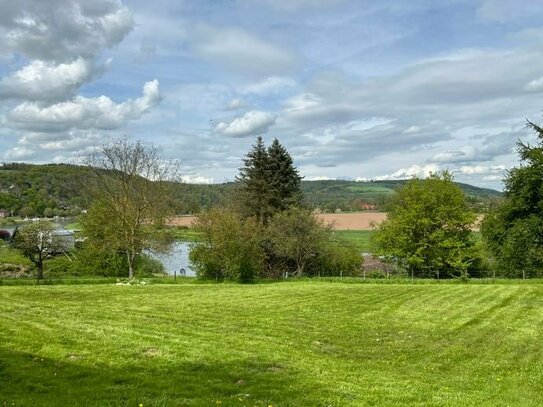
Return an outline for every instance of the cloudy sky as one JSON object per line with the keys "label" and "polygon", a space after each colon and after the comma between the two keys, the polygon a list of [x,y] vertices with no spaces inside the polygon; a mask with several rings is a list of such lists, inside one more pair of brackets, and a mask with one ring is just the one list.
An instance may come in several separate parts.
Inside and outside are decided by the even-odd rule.
{"label": "cloudy sky", "polygon": [[518,163],[514,151],[516,139],[534,139],[525,128],[525,119],[543,123],[543,2],[528,0],[287,0],[0,0],[0,162],[74,162],[89,149],[123,135],[159,146],[166,158],[179,159],[187,182],[221,182],[234,179],[242,158],[259,134],[269,142],[275,136],[288,148],[305,179],[398,179],[446,168],[455,172],[457,180],[500,189],[504,171]]}

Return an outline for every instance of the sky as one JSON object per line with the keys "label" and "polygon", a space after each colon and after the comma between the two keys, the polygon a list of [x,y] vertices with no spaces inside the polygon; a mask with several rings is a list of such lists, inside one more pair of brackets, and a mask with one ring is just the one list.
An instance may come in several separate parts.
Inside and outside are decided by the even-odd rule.
{"label": "sky", "polygon": [[520,139],[534,143],[534,134],[525,128],[526,120],[543,123],[543,2],[531,0],[314,0],[0,0],[0,162],[75,163],[94,148],[122,136],[158,147],[165,159],[180,160],[184,181],[198,183],[233,181],[244,157],[260,134],[268,144],[275,136],[287,148],[305,179],[402,179],[447,169],[453,172],[457,181],[501,190],[505,171],[519,164],[514,145]]}

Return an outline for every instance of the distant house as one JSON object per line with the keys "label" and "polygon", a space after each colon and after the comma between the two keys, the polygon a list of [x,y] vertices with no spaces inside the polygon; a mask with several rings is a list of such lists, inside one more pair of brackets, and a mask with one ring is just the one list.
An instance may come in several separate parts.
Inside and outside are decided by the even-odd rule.
{"label": "distant house", "polygon": [[373,211],[377,209],[377,206],[373,204],[362,204],[361,207],[362,210],[368,210]]}
{"label": "distant house", "polygon": [[5,218],[10,217],[11,213],[7,210],[0,209],[0,218]]}

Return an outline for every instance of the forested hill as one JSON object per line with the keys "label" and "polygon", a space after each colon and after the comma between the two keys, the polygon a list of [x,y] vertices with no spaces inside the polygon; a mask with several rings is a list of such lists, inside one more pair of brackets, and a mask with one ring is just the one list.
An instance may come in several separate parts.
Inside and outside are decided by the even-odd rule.
{"label": "forested hill", "polygon": [[[86,207],[85,199],[81,194],[81,182],[85,181],[86,167],[64,164],[33,165],[29,164],[5,164],[0,167],[0,210],[7,210],[23,216],[45,216],[74,214]],[[370,209],[384,210],[397,189],[407,181],[385,181],[361,182],[338,180],[326,180],[324,181],[302,181],[302,187],[307,203],[312,207],[329,212],[338,210],[347,211]],[[176,193],[182,213],[197,213],[206,208],[225,202],[234,189],[234,183],[206,185],[186,184],[178,183],[176,187]],[[472,205],[480,210],[484,210],[501,197],[501,193],[495,190],[480,188],[465,184],[458,184],[466,194]]]}

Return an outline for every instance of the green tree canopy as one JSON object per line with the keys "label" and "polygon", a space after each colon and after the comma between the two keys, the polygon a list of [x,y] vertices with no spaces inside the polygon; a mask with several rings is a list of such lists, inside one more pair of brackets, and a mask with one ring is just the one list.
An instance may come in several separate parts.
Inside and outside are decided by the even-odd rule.
{"label": "green tree canopy", "polygon": [[67,249],[67,242],[60,236],[56,234],[54,226],[50,221],[40,221],[32,222],[25,225],[18,229],[14,233],[12,241],[13,247],[21,251],[22,254],[34,263],[37,268],[38,274],[38,279],[43,279],[44,264],[44,260],[54,255]]}
{"label": "green tree canopy", "polygon": [[543,128],[529,121],[527,126],[537,134],[537,145],[532,145],[518,141],[517,148],[521,161],[521,165],[508,171],[504,180],[505,188],[505,200],[485,218],[482,227],[482,232],[484,240],[496,260],[496,266],[502,274],[513,277],[526,274],[534,276],[540,275],[543,267]]}
{"label": "green tree canopy", "polygon": [[258,137],[255,144],[247,154],[237,179],[240,184],[239,206],[244,217],[256,217],[259,223],[266,224],[274,214],[300,204],[302,199],[301,184],[301,178],[297,170],[294,166],[292,158],[285,148],[275,139],[267,150],[262,137]]}
{"label": "green tree canopy", "polygon": [[317,258],[321,252],[323,252],[329,241],[331,228],[318,219],[310,212],[304,209],[298,208],[292,208],[286,211],[278,213],[271,220],[267,233],[274,253],[291,261],[295,266],[294,274],[299,277],[303,275],[309,263]]}
{"label": "green tree canopy", "polygon": [[131,143],[124,138],[104,146],[85,158],[91,176],[86,182],[86,188],[92,200],[92,204],[83,220],[84,232],[90,244],[97,248],[110,249],[125,253],[128,263],[128,277],[133,278],[135,261],[144,249],[154,248],[163,231],[161,227],[166,217],[173,214],[174,206],[171,197],[171,185],[168,181],[175,177],[176,166],[166,162],[161,158],[155,148],[144,146],[141,142]]}
{"label": "green tree canopy", "polygon": [[192,246],[190,253],[190,261],[197,273],[198,277],[219,280],[227,279],[248,282],[257,277],[261,277],[264,265],[264,253],[260,243],[260,237],[262,233],[261,226],[254,218],[242,218],[235,210],[214,208],[199,216],[195,225],[202,233],[203,238]]}
{"label": "green tree canopy", "polygon": [[385,256],[410,272],[412,276],[451,275],[459,275],[466,276],[469,265],[474,258],[473,242],[471,236],[471,228],[476,218],[475,214],[469,209],[463,193],[453,182],[452,175],[447,172],[432,175],[426,179],[412,179],[400,190],[390,209],[388,219],[379,226],[373,240],[376,254]]}

